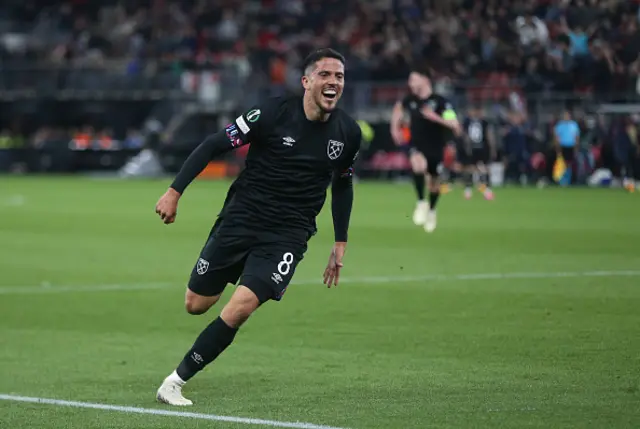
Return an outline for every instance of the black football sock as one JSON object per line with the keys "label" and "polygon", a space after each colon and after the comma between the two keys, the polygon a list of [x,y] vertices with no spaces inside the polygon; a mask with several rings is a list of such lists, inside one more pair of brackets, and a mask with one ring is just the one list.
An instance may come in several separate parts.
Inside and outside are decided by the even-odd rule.
{"label": "black football sock", "polygon": [[187,381],[206,366],[218,357],[232,342],[238,330],[237,328],[231,328],[219,317],[205,328],[198,337],[192,347],[179,365],[176,371],[178,375],[182,380]]}
{"label": "black football sock", "polygon": [[487,186],[485,187],[490,188],[491,186],[490,179],[490,175],[487,173],[483,173],[482,176],[482,182]]}
{"label": "black football sock", "polygon": [[430,210],[435,210],[438,199],[440,195],[440,192],[430,192],[429,197]]}
{"label": "black football sock", "polygon": [[465,187],[470,188],[473,186],[473,173],[471,172],[466,172],[465,175]]}
{"label": "black football sock", "polygon": [[483,172],[479,172],[479,178],[480,184],[485,185],[487,185],[487,177],[486,173]]}
{"label": "black football sock", "polygon": [[416,190],[417,196],[419,201],[424,201],[425,195],[425,178],[424,174],[420,173],[413,173],[414,185]]}

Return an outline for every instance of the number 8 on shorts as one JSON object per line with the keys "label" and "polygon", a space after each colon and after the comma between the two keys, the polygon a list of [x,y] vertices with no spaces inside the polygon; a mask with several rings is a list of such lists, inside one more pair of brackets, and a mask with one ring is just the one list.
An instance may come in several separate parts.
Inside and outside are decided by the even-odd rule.
{"label": "number 8 on shorts", "polygon": [[283,255],[282,261],[279,262],[278,266],[278,270],[281,275],[288,275],[291,269],[291,265],[292,265],[294,261],[294,257],[292,253],[288,252]]}

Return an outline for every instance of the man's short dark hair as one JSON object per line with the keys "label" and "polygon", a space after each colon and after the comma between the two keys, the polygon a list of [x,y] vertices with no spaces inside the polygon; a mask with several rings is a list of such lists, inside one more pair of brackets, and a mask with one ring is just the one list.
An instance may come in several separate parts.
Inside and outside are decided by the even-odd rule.
{"label": "man's short dark hair", "polygon": [[416,67],[413,67],[410,72],[410,74],[413,73],[420,75],[429,79],[431,79],[430,73],[425,69]]}
{"label": "man's short dark hair", "polygon": [[345,60],[344,56],[337,51],[333,49],[329,48],[322,48],[324,49],[319,49],[309,54],[306,58],[303,64],[303,71],[306,75],[309,68],[314,66],[317,62],[325,58],[332,58],[340,61],[345,66]]}

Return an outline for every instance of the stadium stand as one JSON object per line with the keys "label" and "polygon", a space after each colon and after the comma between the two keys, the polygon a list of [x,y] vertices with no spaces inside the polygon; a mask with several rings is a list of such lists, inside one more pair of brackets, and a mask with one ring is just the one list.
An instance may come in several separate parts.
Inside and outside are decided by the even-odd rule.
{"label": "stadium stand", "polygon": [[[606,116],[606,132],[592,131],[599,120],[584,115],[597,113],[603,103],[637,103],[640,96],[640,58],[639,1],[595,0],[540,0],[531,2],[515,0],[291,0],[195,1],[140,0],[127,2],[75,0],[11,1],[0,4],[0,92],[2,101],[37,99],[41,107],[29,115],[28,124],[15,118],[26,116],[15,106],[0,116],[2,127],[31,141],[42,126],[69,137],[88,125],[112,134],[118,142],[136,130],[144,130],[148,118],[162,123],[166,143],[191,147],[227,115],[268,95],[279,94],[298,89],[301,60],[308,51],[318,46],[332,46],[345,53],[348,60],[348,85],[343,100],[344,107],[372,123],[377,132],[371,148],[375,169],[392,170],[400,164],[387,136],[385,111],[405,90],[404,81],[412,65],[431,71],[438,91],[445,93],[460,106],[480,101],[499,127],[507,124],[507,110],[526,111],[531,146],[543,146],[542,154],[548,149],[547,128],[566,106],[571,108],[593,138],[589,145],[610,144],[618,120],[637,124],[634,108],[622,108],[623,117]],[[102,106],[93,113],[85,108],[89,100],[101,100]],[[70,105],[61,113],[52,100]],[[620,171],[619,163],[612,162],[611,170]],[[390,153],[386,163],[380,153]]]}

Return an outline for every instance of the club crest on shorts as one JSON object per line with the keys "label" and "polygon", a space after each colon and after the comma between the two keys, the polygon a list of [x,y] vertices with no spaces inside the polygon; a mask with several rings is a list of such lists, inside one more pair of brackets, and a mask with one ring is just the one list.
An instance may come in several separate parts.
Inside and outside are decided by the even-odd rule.
{"label": "club crest on shorts", "polygon": [[331,160],[335,160],[340,157],[344,147],[344,143],[334,140],[330,140],[328,141],[327,152],[328,156]]}
{"label": "club crest on shorts", "polygon": [[199,275],[204,275],[207,271],[209,266],[209,262],[201,258],[198,259],[196,266],[196,270]]}

